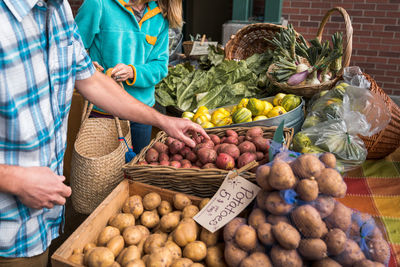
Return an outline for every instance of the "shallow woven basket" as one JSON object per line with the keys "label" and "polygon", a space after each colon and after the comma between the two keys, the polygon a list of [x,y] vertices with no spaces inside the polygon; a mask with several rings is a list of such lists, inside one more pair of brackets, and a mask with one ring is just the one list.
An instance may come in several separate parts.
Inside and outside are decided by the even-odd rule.
{"label": "shallow woven basket", "polygon": [[71,163],[71,173],[72,203],[75,210],[80,213],[89,214],[98,206],[123,179],[123,174],[122,167],[125,163],[125,154],[127,151],[126,145],[119,140],[120,135],[124,137],[129,145],[131,144],[130,128],[129,121],[121,121],[117,118],[112,119],[104,118],[89,118],[93,105],[88,106],[86,101],[82,119],[81,126],[74,144]]}
{"label": "shallow woven basket", "polygon": [[[167,133],[161,131],[133,160],[129,163],[123,166],[124,173],[127,178],[139,182],[161,187],[161,188],[170,189],[184,193],[201,197],[212,197],[222,183],[229,171],[218,169],[183,169],[167,166],[139,165],[137,163],[144,160],[147,151],[157,142],[165,143],[167,137]],[[285,146],[289,146],[293,137],[293,128],[284,128],[284,132]],[[263,129],[265,138],[272,139],[277,127],[260,127]],[[215,134],[219,136],[223,136],[227,128],[222,129],[207,129],[207,134]],[[246,178],[255,183],[255,174],[247,171],[240,174],[242,178]],[[231,127],[230,129],[235,130],[239,135],[244,133],[252,127]]]}
{"label": "shallow woven basket", "polygon": [[400,145],[400,109],[398,105],[379,87],[374,79],[369,75],[363,72],[363,74],[371,84],[370,90],[375,93],[381,96],[386,104],[391,114],[391,119],[389,123],[383,130],[376,134],[370,137],[360,136],[364,143],[368,151],[367,159],[375,159],[382,158],[388,155],[397,149]]}

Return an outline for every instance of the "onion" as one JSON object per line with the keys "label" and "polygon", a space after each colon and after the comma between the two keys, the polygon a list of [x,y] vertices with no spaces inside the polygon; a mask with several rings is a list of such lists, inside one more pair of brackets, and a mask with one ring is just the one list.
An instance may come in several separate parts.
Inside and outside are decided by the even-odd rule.
{"label": "onion", "polygon": [[307,70],[304,71],[299,73],[294,74],[288,79],[287,84],[292,86],[297,85],[304,81],[307,77],[309,73],[308,72],[308,67]]}
{"label": "onion", "polygon": [[308,70],[308,66],[306,64],[300,63],[302,64],[298,64],[296,68],[296,73],[300,73],[305,71]]}

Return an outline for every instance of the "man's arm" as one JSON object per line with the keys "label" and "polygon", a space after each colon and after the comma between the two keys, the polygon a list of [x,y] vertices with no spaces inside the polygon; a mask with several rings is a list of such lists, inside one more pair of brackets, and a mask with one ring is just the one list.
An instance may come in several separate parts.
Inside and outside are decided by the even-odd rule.
{"label": "man's arm", "polygon": [[164,130],[168,135],[181,140],[191,147],[195,147],[195,143],[190,137],[189,139],[188,134],[198,133],[202,135],[206,138],[209,138],[201,126],[188,120],[166,116],[158,112],[154,109],[142,103],[131,96],[111,78],[99,72],[97,72],[88,79],[81,80],[77,80],[75,84],[76,89],[88,100],[97,106],[118,117],[145,124],[149,124]]}
{"label": "man's arm", "polygon": [[18,196],[21,202],[27,206],[32,208],[39,209],[44,207],[51,208],[55,205],[61,205],[65,204],[65,198],[71,196],[71,189],[63,183],[66,177],[57,175],[48,168],[46,167],[23,167],[0,164],[0,192],[7,193]]}

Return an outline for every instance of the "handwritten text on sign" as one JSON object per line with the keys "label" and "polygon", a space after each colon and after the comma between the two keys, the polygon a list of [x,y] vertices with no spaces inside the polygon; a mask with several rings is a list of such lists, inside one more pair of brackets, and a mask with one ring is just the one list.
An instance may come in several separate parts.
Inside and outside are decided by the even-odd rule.
{"label": "handwritten text on sign", "polygon": [[222,227],[238,215],[244,209],[250,204],[260,190],[260,187],[239,176],[231,179],[226,178],[217,192],[204,208],[194,217],[195,221],[208,230],[213,233]]}
{"label": "handwritten text on sign", "polygon": [[209,45],[212,45],[217,46],[218,44],[218,42],[205,42],[201,43],[200,41],[195,41],[193,44],[193,46],[190,55],[207,55],[208,53],[208,49]]}

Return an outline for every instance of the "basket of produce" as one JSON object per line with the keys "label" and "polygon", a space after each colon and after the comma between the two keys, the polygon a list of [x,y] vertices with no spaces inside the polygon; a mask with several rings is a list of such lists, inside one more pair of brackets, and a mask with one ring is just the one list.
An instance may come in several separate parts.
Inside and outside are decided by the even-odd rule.
{"label": "basket of produce", "polygon": [[[215,128],[206,130],[212,140],[204,140],[197,144],[195,148],[191,149],[179,141],[167,136],[165,132],[159,132],[156,138],[151,141],[149,145],[142,150],[131,162],[123,166],[125,176],[132,180],[197,196],[208,197],[212,196],[218,189],[227,174],[229,170],[240,168],[255,160],[262,164],[268,161],[268,153],[269,143],[268,139],[272,139],[277,127],[232,127],[228,128]],[[284,146],[289,146],[291,142],[293,134],[293,128],[284,128],[283,132],[284,142]],[[245,171],[240,176],[254,181],[255,177],[254,173],[250,171]]]}
{"label": "basket of produce", "polygon": [[244,60],[248,58],[254,54],[261,54],[267,51],[268,47],[273,50],[276,47],[267,40],[272,40],[276,33],[279,33],[281,29],[283,29],[286,27],[278,25],[267,23],[256,23],[247,26],[239,30],[227,43],[225,47],[225,58],[231,60],[235,59],[238,60]]}
{"label": "basket of produce", "polygon": [[204,128],[210,128],[217,127],[222,128],[231,127],[231,125],[248,127],[253,126],[278,126],[283,120],[285,127],[294,129],[294,133],[299,131],[304,120],[304,110],[305,102],[301,97],[290,94],[279,93],[272,97],[259,99],[253,98],[244,98],[236,105],[231,105],[209,110],[203,106],[199,107],[195,112],[183,112],[181,117],[189,119],[199,124]]}
{"label": "basket of produce", "polygon": [[379,87],[374,79],[370,75],[363,73],[367,80],[371,83],[370,90],[375,93],[381,96],[385,103],[391,114],[391,119],[388,125],[382,130],[378,133],[372,136],[368,137],[364,136],[360,136],[364,143],[368,151],[367,159],[373,159],[382,158],[388,155],[397,149],[400,145],[400,109],[398,105]]}
{"label": "basket of produce", "polygon": [[[323,90],[330,90],[337,82],[343,73],[343,68],[349,66],[352,50],[352,41],[353,31],[349,15],[342,7],[335,7],[327,12],[322,21],[318,30],[317,37],[308,43],[301,35],[297,36],[293,28],[289,24],[289,27],[280,31],[270,42],[275,44],[274,57],[274,62],[268,67],[267,76],[271,83],[282,91],[306,97],[311,97],[315,94]],[[344,18],[346,30],[346,39],[344,43],[342,33],[337,32],[332,35],[332,47],[328,41],[322,42],[322,34],[325,26],[331,15],[335,11],[339,12]]]}

